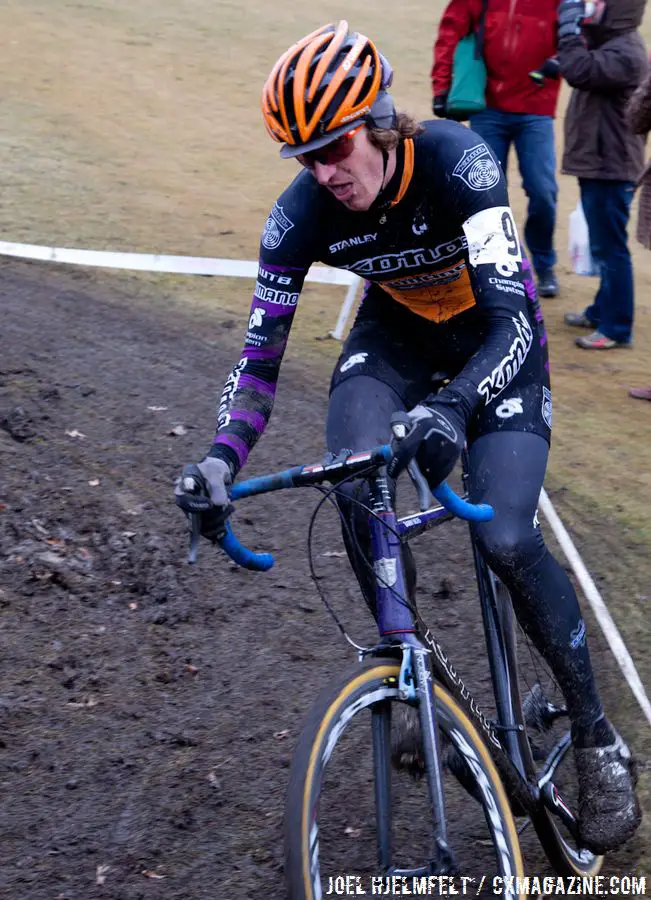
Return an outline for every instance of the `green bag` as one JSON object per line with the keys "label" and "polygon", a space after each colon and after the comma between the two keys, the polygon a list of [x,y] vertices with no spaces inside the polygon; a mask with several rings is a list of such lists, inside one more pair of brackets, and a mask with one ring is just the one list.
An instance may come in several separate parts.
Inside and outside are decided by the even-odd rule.
{"label": "green bag", "polygon": [[460,121],[467,119],[472,115],[486,108],[485,96],[487,76],[486,68],[479,44],[479,37],[476,33],[472,33],[460,40],[454,53],[451,85],[447,100],[446,113],[448,117]]}
{"label": "green bag", "polygon": [[489,0],[482,0],[482,7],[476,29],[459,41],[453,57],[452,80],[446,104],[446,116],[452,119],[463,121],[486,108],[485,94],[486,90],[487,72],[483,57],[486,15]]}

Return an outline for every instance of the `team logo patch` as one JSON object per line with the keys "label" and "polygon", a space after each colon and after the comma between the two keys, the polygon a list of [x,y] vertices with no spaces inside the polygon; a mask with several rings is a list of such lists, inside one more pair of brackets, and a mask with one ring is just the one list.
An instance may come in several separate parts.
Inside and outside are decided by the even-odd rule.
{"label": "team logo patch", "polygon": [[482,143],[465,151],[453,171],[453,176],[460,178],[465,182],[468,187],[475,191],[485,191],[493,187],[499,182],[500,176],[499,168],[485,143]]}
{"label": "team logo patch", "polygon": [[414,218],[412,225],[412,232],[417,236],[421,235],[428,231],[428,224],[424,217],[422,213],[418,212]]}
{"label": "team logo patch", "polygon": [[263,318],[266,314],[265,310],[258,308],[253,310],[249,320],[249,329],[253,329],[262,326]]}
{"label": "team logo patch", "polygon": [[550,430],[552,427],[552,397],[551,392],[548,388],[543,386],[542,417]]}
{"label": "team logo patch", "polygon": [[515,415],[523,413],[523,403],[521,398],[510,398],[508,399],[504,399],[496,409],[496,414],[499,418],[506,419],[513,417]]}
{"label": "team logo patch", "polygon": [[381,585],[385,587],[392,587],[397,582],[397,565],[396,560],[389,558],[381,558],[374,563],[374,571]]}
{"label": "team logo patch", "polygon": [[265,224],[262,237],[262,245],[266,248],[271,250],[278,247],[286,234],[290,229],[294,227],[294,223],[285,215],[281,206],[275,204]]}
{"label": "team logo patch", "polygon": [[340,372],[343,373],[347,371],[356,365],[363,364],[366,360],[368,356],[368,352],[362,352],[351,355],[340,367]]}

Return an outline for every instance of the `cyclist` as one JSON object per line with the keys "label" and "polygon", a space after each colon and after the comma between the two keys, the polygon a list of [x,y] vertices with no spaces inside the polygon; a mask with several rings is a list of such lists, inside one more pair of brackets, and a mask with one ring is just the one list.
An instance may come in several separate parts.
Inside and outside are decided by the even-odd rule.
{"label": "cyclist", "polygon": [[[466,441],[470,452],[469,499],[492,504],[495,520],[475,527],[481,552],[509,590],[520,622],[556,675],[568,705],[579,780],[580,827],[585,846],[600,854],[630,838],[640,821],[631,753],[604,714],[591,666],[578,600],[566,573],[546,548],[535,513],[548,457],[552,408],[544,327],[531,274],[510,209],[504,176],[489,147],[471,130],[450,121],[421,123],[396,110],[389,92],[393,69],[368,37],[352,32],[343,21],[320,28],[290,47],[276,63],[262,90],[262,110],[269,135],[282,144],[281,157],[297,159],[302,169],[273,206],[262,233],[258,276],[243,352],[227,380],[219,405],[216,434],[207,457],[199,464],[210,499],[184,493],[179,481],[176,500],[184,511],[201,514],[203,535],[216,539],[230,510],[228,490],[270,417],[279,369],[304,279],[311,264],[317,260],[363,275],[366,286],[360,310],[333,374],[326,427],[329,451],[358,450],[389,440],[391,414],[408,409],[412,428],[398,445],[389,472],[393,479],[414,455],[432,486],[449,475]],[[345,537],[348,553],[367,602],[374,609],[374,576],[365,557],[370,543],[365,516],[350,497],[340,503],[355,532]],[[430,392],[435,371],[446,370],[453,378],[435,397]],[[412,597],[415,584],[414,563],[405,551]]]}

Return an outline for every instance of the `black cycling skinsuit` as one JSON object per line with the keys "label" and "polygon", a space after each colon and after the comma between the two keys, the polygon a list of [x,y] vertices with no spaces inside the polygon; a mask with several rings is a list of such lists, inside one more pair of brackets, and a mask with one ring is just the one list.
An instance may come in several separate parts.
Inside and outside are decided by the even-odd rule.
{"label": "black cycling skinsuit", "polygon": [[[481,550],[510,591],[518,618],[558,677],[575,727],[588,727],[601,713],[577,598],[564,571],[547,550],[537,523],[536,508],[546,466],[551,425],[551,406],[545,333],[528,262],[522,251],[509,203],[504,176],[491,151],[478,135],[455,122],[425,122],[423,133],[398,144],[395,174],[367,212],[350,212],[303,169],[275,203],[262,234],[258,276],[243,353],[224,386],[211,454],[224,457],[238,471],[270,418],[279,369],[305,275],[315,260],[355,272],[367,280],[363,302],[333,376],[327,428],[329,450],[361,449],[390,439],[389,419],[394,410],[411,408],[430,394],[433,373],[444,369],[453,378],[438,396],[452,399],[465,418],[470,455],[471,500],[485,500],[495,507],[495,520],[476,529]],[[366,598],[372,607],[374,592],[368,569],[350,544],[347,548]],[[344,503],[361,547],[367,546],[367,521]]]}

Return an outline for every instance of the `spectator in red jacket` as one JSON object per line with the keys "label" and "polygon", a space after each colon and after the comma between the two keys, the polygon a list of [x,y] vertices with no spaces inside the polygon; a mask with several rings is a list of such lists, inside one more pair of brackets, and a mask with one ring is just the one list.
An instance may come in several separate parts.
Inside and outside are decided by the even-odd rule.
{"label": "spectator in red jacket", "polygon": [[538,293],[544,297],[557,296],[558,284],[554,270],[556,259],[553,240],[556,212],[557,185],[553,119],[555,114],[560,84],[558,78],[548,77],[537,83],[528,74],[543,67],[556,53],[556,41],[558,0],[450,0],[442,16],[434,48],[432,75],[434,114],[445,117],[446,102],[451,83],[453,55],[459,40],[477,29],[485,9],[483,54],[487,70],[486,109],[471,116],[470,125],[491,147],[506,173],[509,149],[514,143],[524,188],[529,201],[524,234],[538,278]]}

